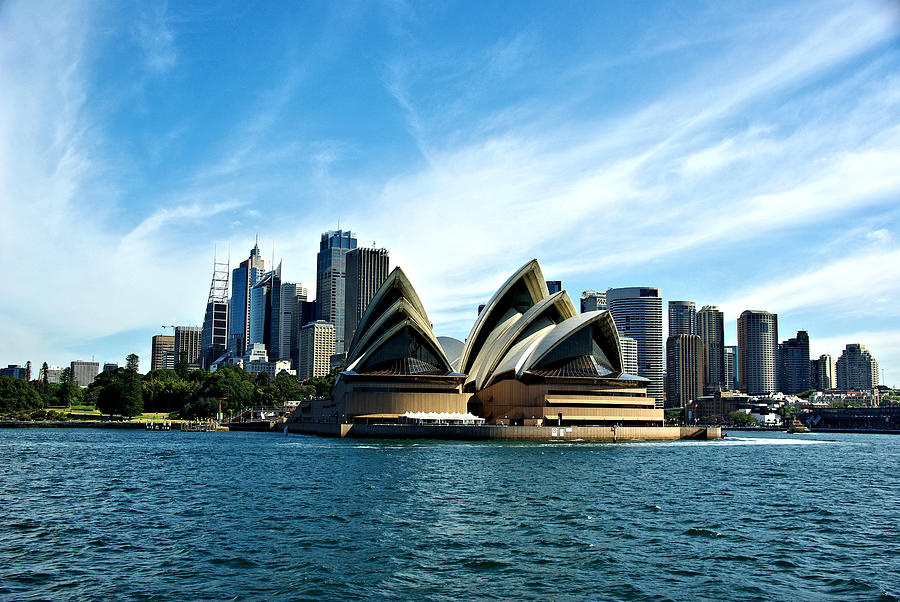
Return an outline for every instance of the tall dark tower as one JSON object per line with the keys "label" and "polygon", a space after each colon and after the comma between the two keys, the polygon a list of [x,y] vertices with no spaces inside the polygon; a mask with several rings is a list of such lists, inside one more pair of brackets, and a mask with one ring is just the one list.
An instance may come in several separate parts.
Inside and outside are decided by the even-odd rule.
{"label": "tall dark tower", "polygon": [[229,313],[229,324],[228,349],[232,351],[239,356],[245,354],[250,328],[250,292],[252,288],[261,278],[265,271],[265,263],[261,256],[257,238],[256,244],[251,250],[249,258],[241,263],[232,272],[232,289]]}
{"label": "tall dark tower", "polygon": [[201,368],[206,369],[225,352],[228,340],[228,319],[229,315],[228,300],[228,290],[229,266],[228,262],[218,262],[214,253],[214,268],[208,300],[201,335],[201,347],[200,362]]}
{"label": "tall dark tower", "polygon": [[345,296],[346,254],[357,247],[357,239],[352,231],[332,230],[321,234],[320,250],[317,256],[317,269],[316,298],[318,319],[334,324],[335,338],[335,353],[343,353],[345,349],[344,333],[345,329]]}
{"label": "tall dark tower", "polygon": [[374,295],[386,279],[390,271],[388,250],[383,248],[356,248],[346,254],[345,319],[344,340],[346,345],[350,344],[359,321]]}

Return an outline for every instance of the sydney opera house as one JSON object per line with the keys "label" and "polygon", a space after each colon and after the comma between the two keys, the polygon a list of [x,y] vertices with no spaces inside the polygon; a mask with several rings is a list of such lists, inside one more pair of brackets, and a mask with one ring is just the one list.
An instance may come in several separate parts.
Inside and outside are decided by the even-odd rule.
{"label": "sydney opera house", "polygon": [[291,418],[294,423],[387,424],[403,422],[410,415],[468,417],[490,424],[532,426],[663,426],[663,411],[647,393],[648,379],[623,373],[618,332],[608,311],[578,312],[566,290],[550,294],[538,262],[533,259],[514,273],[493,296],[478,317],[465,341],[435,336],[422,303],[404,272],[397,267],[382,285],[366,309],[347,348],[347,367],[339,375],[329,399],[304,401]]}

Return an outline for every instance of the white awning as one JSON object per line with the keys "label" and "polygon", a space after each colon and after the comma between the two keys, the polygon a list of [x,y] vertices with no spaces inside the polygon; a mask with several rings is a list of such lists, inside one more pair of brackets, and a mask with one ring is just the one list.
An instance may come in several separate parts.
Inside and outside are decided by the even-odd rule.
{"label": "white awning", "polygon": [[459,422],[484,422],[485,419],[469,413],[428,412],[411,412],[407,411],[399,417],[402,419],[407,420],[436,421]]}

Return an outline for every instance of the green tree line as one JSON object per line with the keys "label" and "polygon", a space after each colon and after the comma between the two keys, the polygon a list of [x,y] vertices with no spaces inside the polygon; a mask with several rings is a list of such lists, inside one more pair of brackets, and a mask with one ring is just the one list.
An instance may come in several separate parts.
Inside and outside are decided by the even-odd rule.
{"label": "green tree line", "polygon": [[222,367],[211,373],[189,369],[180,362],[174,370],[153,370],[142,376],[137,371],[137,355],[128,355],[125,367],[100,373],[87,388],[77,387],[70,369],[63,370],[60,384],[49,384],[46,379],[46,363],[40,379],[29,381],[0,376],[0,415],[20,415],[52,406],[62,406],[70,408],[74,405],[96,407],[103,415],[131,417],[145,413],[168,413],[170,417],[189,419],[214,417],[220,407],[225,414],[253,405],[276,406],[288,401],[328,396],[338,371],[302,382],[287,374],[280,374],[274,378],[265,373],[252,375],[235,366]]}

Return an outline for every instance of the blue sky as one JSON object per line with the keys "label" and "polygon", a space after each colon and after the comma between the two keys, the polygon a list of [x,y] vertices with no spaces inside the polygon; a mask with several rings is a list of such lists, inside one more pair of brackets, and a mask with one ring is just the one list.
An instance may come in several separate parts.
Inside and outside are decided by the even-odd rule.
{"label": "blue sky", "polygon": [[577,299],[583,289],[639,285],[659,286],[666,300],[687,299],[724,308],[728,342],[736,343],[735,318],[745,308],[778,312],[781,339],[809,330],[813,353],[839,354],[845,343],[862,342],[872,350],[890,382],[900,384],[900,14],[896,2],[801,2],[361,3],[140,3],[5,1],[0,10],[0,252],[7,275],[0,300],[0,363],[66,364],[77,357],[121,362],[132,350],[149,362],[150,337],[164,324],[201,324],[216,249],[235,263],[245,257],[258,231],[264,256],[283,260],[285,277],[313,288],[318,234],[339,224],[356,232],[362,245],[386,246],[417,287],[438,333],[464,338],[482,303],[511,272],[533,257]]}

